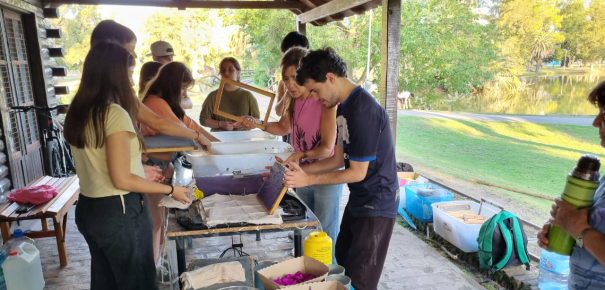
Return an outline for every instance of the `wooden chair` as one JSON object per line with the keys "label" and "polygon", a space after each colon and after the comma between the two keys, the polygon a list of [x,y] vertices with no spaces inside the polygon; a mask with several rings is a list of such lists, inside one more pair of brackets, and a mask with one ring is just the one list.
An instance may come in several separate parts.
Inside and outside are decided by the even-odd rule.
{"label": "wooden chair", "polygon": [[[18,221],[40,219],[42,224],[42,231],[30,231],[24,234],[33,239],[48,237],[56,237],[61,266],[66,266],[68,263],[65,242],[66,230],[68,214],[70,207],[77,201],[80,190],[79,185],[79,180],[76,176],[61,178],[55,178],[48,176],[44,176],[31,183],[29,186],[34,186],[47,184],[56,187],[58,191],[57,196],[45,203],[36,206],[27,213],[15,213],[20,204],[13,202],[0,206],[0,228],[4,242],[8,240],[12,237],[10,229],[13,222]],[[54,230],[49,230],[47,219],[51,218],[53,222]]]}

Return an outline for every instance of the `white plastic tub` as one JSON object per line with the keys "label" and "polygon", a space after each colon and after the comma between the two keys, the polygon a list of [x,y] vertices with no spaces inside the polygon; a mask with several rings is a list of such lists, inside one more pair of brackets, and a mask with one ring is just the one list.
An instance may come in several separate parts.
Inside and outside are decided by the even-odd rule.
{"label": "white plastic tub", "polygon": [[274,135],[262,130],[252,130],[248,131],[230,131],[212,132],[210,133],[223,142],[230,142],[249,141],[272,140],[281,140],[281,136]]}
{"label": "white plastic tub", "polygon": [[[253,141],[231,142],[212,142],[212,151],[217,155],[230,155],[253,154],[259,154],[268,153],[272,154],[279,153],[294,153],[295,151],[291,145],[285,142],[274,140],[264,140],[260,141]],[[200,151],[198,155],[204,155]]]}
{"label": "white plastic tub", "polygon": [[193,173],[196,178],[203,177],[229,176],[234,175],[251,175],[260,174],[267,171],[266,166],[272,166],[275,161],[275,155],[285,160],[290,156],[291,152],[279,153],[247,154],[237,155],[215,155],[209,156],[198,151],[188,151],[183,153],[186,158],[192,165]]}
{"label": "white plastic tub", "polygon": [[472,210],[475,214],[479,214],[488,219],[492,217],[500,211],[500,209],[488,204],[484,203],[480,214],[479,211],[480,204],[472,201],[449,201],[445,202],[440,202],[431,204],[433,211],[433,221],[434,231],[442,237],[463,251],[469,253],[478,251],[478,247],[477,238],[482,224],[467,224],[449,215],[437,207],[440,205],[465,204],[470,204]]}

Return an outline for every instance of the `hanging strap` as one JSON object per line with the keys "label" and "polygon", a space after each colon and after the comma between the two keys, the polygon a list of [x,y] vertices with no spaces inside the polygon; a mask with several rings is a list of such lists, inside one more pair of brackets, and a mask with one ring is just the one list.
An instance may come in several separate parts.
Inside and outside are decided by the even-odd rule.
{"label": "hanging strap", "polygon": [[508,227],[503,223],[505,222],[501,221],[497,224],[500,226],[501,232],[505,242],[506,246],[506,253],[503,259],[502,259],[495,264],[494,267],[497,270],[501,269],[506,265],[510,258],[512,254],[513,248],[512,250],[513,244],[512,238]]}
{"label": "hanging strap", "polygon": [[527,266],[525,267],[529,267],[529,259],[527,254],[527,250],[524,244],[523,237],[523,233],[520,226],[519,222],[517,218],[513,218],[513,228],[515,239],[517,254],[518,255],[521,262]]}

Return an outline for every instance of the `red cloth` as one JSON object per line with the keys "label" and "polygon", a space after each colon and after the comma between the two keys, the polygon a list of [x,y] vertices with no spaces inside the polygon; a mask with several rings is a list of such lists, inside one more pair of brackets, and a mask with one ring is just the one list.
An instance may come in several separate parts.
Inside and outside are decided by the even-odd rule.
{"label": "red cloth", "polygon": [[58,193],[57,189],[53,186],[49,185],[39,185],[30,187],[22,188],[8,194],[7,198],[9,201],[16,202],[36,204],[42,204],[49,201],[55,197]]}

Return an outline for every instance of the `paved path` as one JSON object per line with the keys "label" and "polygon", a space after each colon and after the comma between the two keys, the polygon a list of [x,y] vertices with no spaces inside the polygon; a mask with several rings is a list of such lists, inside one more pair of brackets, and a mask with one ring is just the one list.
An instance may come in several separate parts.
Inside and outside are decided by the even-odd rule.
{"label": "paved path", "polygon": [[542,123],[571,125],[586,126],[592,126],[593,117],[566,117],[544,116],[514,115],[503,115],[481,114],[457,113],[438,111],[403,110],[398,110],[398,116],[415,116],[429,118],[441,118],[457,120],[493,121],[518,122]]}
{"label": "paved path", "polygon": [[[382,277],[380,281],[379,290],[404,290],[408,289],[427,290],[439,290],[443,289],[454,290],[484,290],[481,286],[439,253],[400,225],[396,223],[390,244],[387,258]],[[69,211],[66,242],[69,264],[65,267],[60,267],[57,252],[55,238],[36,239],[37,246],[40,250],[46,285],[45,289],[89,289],[90,277],[90,257],[86,243],[75,226],[74,207]],[[291,257],[293,244],[287,232],[262,234],[262,241],[256,241],[256,235],[243,235],[244,251],[260,260],[267,260],[280,261]],[[219,256],[221,252],[231,244],[231,236],[218,236],[209,238],[194,239],[193,248],[186,250],[187,260],[194,258],[214,258]],[[341,207],[342,212],[349,196],[348,189],[345,185]]]}

